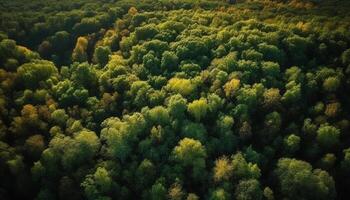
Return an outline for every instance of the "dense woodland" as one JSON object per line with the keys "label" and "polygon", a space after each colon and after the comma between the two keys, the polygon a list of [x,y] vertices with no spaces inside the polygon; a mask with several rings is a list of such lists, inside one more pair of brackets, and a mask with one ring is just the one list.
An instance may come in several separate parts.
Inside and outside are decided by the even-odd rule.
{"label": "dense woodland", "polygon": [[203,0],[199,1],[181,0],[98,0],[1,0],[0,5],[0,199],[75,200],[147,199],[195,200],[199,199],[218,200],[323,200],[350,199],[350,1],[311,1],[305,0],[281,1],[241,1],[230,6],[225,1]]}

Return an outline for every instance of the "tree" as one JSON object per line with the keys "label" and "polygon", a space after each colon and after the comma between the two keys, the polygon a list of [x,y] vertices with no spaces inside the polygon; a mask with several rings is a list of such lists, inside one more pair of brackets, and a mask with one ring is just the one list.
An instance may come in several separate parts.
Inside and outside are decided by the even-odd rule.
{"label": "tree", "polygon": [[274,194],[272,190],[268,187],[266,187],[263,192],[264,193],[264,197],[268,200],[274,200],[275,198],[274,199]]}
{"label": "tree", "polygon": [[277,47],[276,46],[264,43],[262,43],[258,45],[258,50],[263,54],[264,60],[272,61],[277,62],[280,64],[283,63],[285,56],[284,52]]}
{"label": "tree", "polygon": [[81,184],[81,185],[84,189],[84,191],[86,198],[90,200],[97,199],[106,199],[111,199],[108,195],[108,194],[111,190],[114,184],[112,178],[111,178],[109,173],[106,169],[102,167],[98,167],[95,172],[94,174],[87,175],[85,179]]}
{"label": "tree", "polygon": [[239,130],[239,135],[241,139],[246,140],[244,139],[249,139],[252,135],[252,128],[249,122],[248,121],[244,121],[241,126]]}
{"label": "tree", "polygon": [[130,89],[130,93],[133,98],[133,104],[141,108],[147,105],[149,101],[149,96],[152,88],[151,87],[146,81],[136,81],[134,82],[133,82]]}
{"label": "tree", "polygon": [[270,108],[277,107],[279,105],[281,97],[280,92],[278,88],[270,88],[265,91],[263,95],[264,97],[264,106],[268,107],[266,108]]}
{"label": "tree", "polygon": [[250,60],[260,62],[263,58],[263,54],[262,54],[259,52],[253,49],[247,49],[249,50],[244,50],[242,53],[242,58],[246,60]]}
{"label": "tree", "polygon": [[56,147],[61,151],[63,150],[62,160],[62,164],[65,169],[69,171],[69,170],[73,170],[80,166],[83,163],[90,161],[96,155],[99,150],[100,146],[100,142],[95,132],[91,131],[84,130],[79,133],[75,135],[74,139],[66,138],[58,139],[58,142],[63,143]]}
{"label": "tree", "polygon": [[346,172],[350,171],[349,168],[350,170],[350,148],[345,149],[343,151],[344,155],[344,159],[341,162],[341,169],[345,171]]}
{"label": "tree", "polygon": [[326,79],[325,79],[323,83],[323,87],[326,92],[336,92],[340,85],[340,81],[338,77],[330,77]]}
{"label": "tree", "polygon": [[74,49],[72,55],[72,61],[80,62],[84,62],[87,61],[87,52],[86,54],[88,44],[88,40],[84,37],[78,37],[75,48]]}
{"label": "tree", "polygon": [[236,183],[237,181],[244,179],[257,179],[260,177],[261,173],[259,168],[257,165],[257,164],[248,163],[243,156],[242,153],[239,152],[232,156],[232,157],[233,177]]}
{"label": "tree", "polygon": [[73,85],[72,81],[66,79],[63,81],[61,81],[52,87],[53,93],[54,95],[57,99],[60,105],[66,106],[73,105],[85,105],[87,100],[89,96],[89,91],[80,86],[74,85]]}
{"label": "tree", "polygon": [[80,22],[75,24],[73,28],[73,32],[77,35],[79,36],[82,35],[86,35],[90,33],[98,32],[98,29],[99,31],[101,25],[100,24],[98,20],[94,17],[86,17],[88,18],[83,18]]}
{"label": "tree", "polygon": [[265,122],[264,120],[265,127],[266,129],[264,130],[267,135],[264,136],[267,136],[267,139],[270,139],[274,137],[280,130],[282,123],[282,119],[281,114],[275,111],[275,112],[270,113],[265,116]]}
{"label": "tree", "polygon": [[175,160],[179,161],[181,163],[186,166],[191,166],[196,167],[196,166],[200,167],[204,167],[205,163],[205,158],[207,157],[205,148],[200,142],[200,141],[188,138],[183,138],[174,149],[173,152]]}
{"label": "tree", "polygon": [[153,38],[158,32],[158,30],[154,24],[150,24],[140,27],[136,28],[135,30],[136,38],[139,40],[144,40]]}
{"label": "tree", "polygon": [[169,190],[168,195],[168,196],[170,200],[179,200],[183,199],[183,198],[185,195],[183,191],[182,186],[178,183],[174,183]]}
{"label": "tree", "polygon": [[146,126],[146,122],[143,116],[139,113],[135,113],[132,115],[127,115],[122,121],[118,118],[112,117],[105,120],[101,125],[103,129],[102,129],[100,138],[107,142],[104,147],[106,150],[107,156],[114,159],[118,159],[124,161],[130,154],[132,150],[132,146],[137,140],[137,136],[141,133],[145,131]]}
{"label": "tree", "polygon": [[55,110],[55,111],[51,113],[51,118],[54,123],[61,126],[62,127],[64,127],[69,117],[66,113],[64,109],[59,109]]}
{"label": "tree", "polygon": [[264,92],[265,89],[262,84],[254,84],[254,85],[250,87],[246,85],[246,86],[241,88],[238,92],[237,98],[237,102],[240,104],[244,104],[248,106],[248,108],[250,111],[254,111],[255,110],[258,103],[259,98],[262,98],[262,96]]}
{"label": "tree", "polygon": [[25,141],[25,145],[24,146],[28,155],[34,160],[36,160],[41,157],[40,156],[42,152],[45,148],[45,144],[44,137],[41,135],[37,134],[30,137]]}
{"label": "tree", "polygon": [[96,48],[95,49],[93,57],[93,60],[97,63],[102,67],[103,67],[108,63],[109,59],[109,57],[111,54],[112,53],[110,47],[106,46],[99,46]]}
{"label": "tree", "polygon": [[186,200],[199,200],[199,198],[196,194],[192,193],[189,193],[187,196]]}
{"label": "tree", "polygon": [[51,45],[54,50],[54,52],[60,55],[64,54],[66,50],[68,50],[70,47],[70,43],[71,43],[70,39],[70,35],[68,32],[64,31],[58,31],[51,37],[49,39]]}
{"label": "tree", "polygon": [[31,88],[34,89],[39,87],[40,83],[42,83],[46,81],[52,77],[58,75],[58,71],[54,64],[52,62],[43,60],[33,60],[32,62],[24,64],[19,67],[18,66],[17,72],[19,81],[27,88]]}
{"label": "tree", "polygon": [[272,80],[267,79],[270,81],[275,80],[273,79],[278,79],[280,74],[280,67],[278,63],[270,62],[262,62],[262,69],[264,77],[271,78]]}
{"label": "tree", "polygon": [[187,79],[177,78],[171,78],[168,82],[167,87],[169,90],[173,92],[178,93],[185,97],[188,96],[193,93],[196,89],[195,83],[194,85],[191,80]]}
{"label": "tree", "polygon": [[159,74],[160,72],[160,60],[155,56],[153,51],[150,51],[150,52],[143,56],[143,66],[152,74]]}
{"label": "tree", "polygon": [[156,168],[154,164],[149,160],[148,159],[144,159],[140,164],[137,169],[136,172],[137,188],[140,188],[141,191],[144,188],[149,186],[153,182],[155,177],[156,177]]}
{"label": "tree", "polygon": [[176,94],[171,96],[170,96],[167,101],[167,105],[168,107],[169,113],[173,118],[177,119],[181,119],[184,117],[184,113],[187,109],[187,100],[180,95],[182,94]]}
{"label": "tree", "polygon": [[342,62],[345,66],[350,64],[350,49],[345,50],[342,54],[341,59],[342,57]]}
{"label": "tree", "polygon": [[174,52],[168,51],[166,51],[162,54],[161,65],[162,70],[166,71],[171,72],[176,70],[178,66],[179,59]]}
{"label": "tree", "polygon": [[170,118],[168,110],[165,107],[161,106],[157,106],[151,109],[143,109],[142,111],[148,123],[152,125],[162,125],[164,126],[170,123]]}
{"label": "tree", "polygon": [[340,114],[341,110],[341,104],[338,102],[333,102],[335,103],[330,103],[326,105],[326,110],[325,108],[324,114],[328,117],[336,117]]}
{"label": "tree", "polygon": [[96,71],[93,66],[86,62],[82,63],[73,63],[71,66],[71,79],[73,82],[73,84],[84,87],[90,91],[94,91],[96,88],[98,84],[98,79]]}
{"label": "tree", "polygon": [[231,199],[230,197],[232,196],[222,188],[219,188],[213,191],[212,192],[209,199],[212,200],[227,200]]}
{"label": "tree", "polygon": [[259,181],[255,179],[251,179],[247,180],[244,180],[240,181],[235,190],[235,196],[237,200],[261,200],[263,196],[263,191],[261,190]]}
{"label": "tree", "polygon": [[300,137],[293,134],[290,135],[284,138],[284,143],[286,152],[289,153],[293,154],[294,153],[299,149],[300,143]]}
{"label": "tree", "polygon": [[205,143],[207,138],[207,132],[204,125],[200,123],[187,122],[187,121],[182,125],[181,135],[185,137],[194,139],[198,140],[203,143]]}
{"label": "tree", "polygon": [[290,81],[292,82],[287,83],[286,87],[286,91],[283,95],[281,99],[281,100],[287,104],[289,104],[296,103],[300,101],[302,97],[301,90],[301,85],[296,83],[295,81]]}
{"label": "tree", "polygon": [[283,198],[287,198],[310,199],[335,199],[335,187],[333,178],[326,172],[318,169],[313,170],[311,165],[306,162],[294,159],[282,158],[277,162],[277,167],[274,171],[278,179],[280,192]]}
{"label": "tree", "polygon": [[166,198],[167,191],[166,189],[161,182],[157,182],[153,185],[152,186],[150,192],[150,198],[156,200],[165,200]]}
{"label": "tree", "polygon": [[306,59],[307,59],[306,54],[306,52],[309,47],[311,43],[309,39],[310,38],[305,38],[297,35],[293,35],[289,37],[288,37],[283,40],[284,44],[286,44],[287,48],[287,55],[291,57],[291,61],[295,64],[300,64],[305,63]]}
{"label": "tree", "polygon": [[331,148],[338,144],[339,142],[340,130],[334,127],[327,124],[322,124],[317,131],[317,142],[323,147],[327,149]]}
{"label": "tree", "polygon": [[231,80],[224,85],[224,90],[227,97],[232,97],[238,90],[240,86],[240,80],[237,79],[233,79]]}
{"label": "tree", "polygon": [[331,153],[328,153],[324,155],[319,162],[320,169],[321,168],[325,170],[331,170],[334,166],[335,163],[337,159],[335,155]]}
{"label": "tree", "polygon": [[199,121],[206,116],[207,113],[209,108],[208,109],[208,104],[206,99],[204,98],[202,98],[198,100],[195,100],[191,103],[189,104],[187,109],[190,114],[197,120],[195,121]]}
{"label": "tree", "polygon": [[233,168],[232,164],[227,157],[221,157],[215,161],[214,172],[214,179],[216,182],[227,181],[232,177],[233,173]]}

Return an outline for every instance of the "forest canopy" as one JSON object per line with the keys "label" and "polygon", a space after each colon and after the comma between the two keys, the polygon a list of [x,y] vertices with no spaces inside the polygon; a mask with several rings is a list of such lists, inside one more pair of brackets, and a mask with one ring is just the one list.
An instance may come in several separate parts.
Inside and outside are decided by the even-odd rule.
{"label": "forest canopy", "polygon": [[295,199],[314,200],[349,199],[350,171],[350,23],[350,2],[345,0],[336,1],[296,0],[238,1],[232,4],[226,1],[212,0],[191,1],[149,0],[136,1],[132,0],[45,0],[28,1],[0,1],[0,199],[75,200],[148,199],[195,200],[199,199],[218,200],[262,200]]}

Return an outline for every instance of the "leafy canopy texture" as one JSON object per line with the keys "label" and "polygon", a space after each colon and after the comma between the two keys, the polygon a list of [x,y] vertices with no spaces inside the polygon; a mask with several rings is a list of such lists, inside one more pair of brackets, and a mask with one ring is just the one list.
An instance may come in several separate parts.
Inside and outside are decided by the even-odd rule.
{"label": "leafy canopy texture", "polygon": [[0,199],[73,200],[112,200],[116,199],[173,200],[295,200],[348,200],[350,181],[350,14],[350,1],[285,0],[243,1],[203,0],[198,1],[184,0],[141,0],[83,0],[37,1],[9,0],[0,2]]}

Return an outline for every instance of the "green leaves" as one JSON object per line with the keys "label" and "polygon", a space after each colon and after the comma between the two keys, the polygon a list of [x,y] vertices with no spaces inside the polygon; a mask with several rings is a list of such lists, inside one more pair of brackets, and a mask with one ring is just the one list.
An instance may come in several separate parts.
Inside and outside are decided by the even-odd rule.
{"label": "green leaves", "polygon": [[107,196],[113,186],[113,181],[109,174],[109,173],[106,169],[102,167],[98,167],[95,172],[94,174],[88,175],[87,175],[85,179],[81,184],[81,185],[84,189],[85,195],[87,199],[91,200],[98,199],[102,199],[106,200],[111,198]]}
{"label": "green leaves", "polygon": [[283,158],[278,161],[277,166],[275,173],[278,179],[281,193],[285,198],[293,198],[316,199],[334,199],[335,195],[335,187],[333,178],[326,172],[318,169],[312,170],[312,166],[308,163],[300,160],[285,158]]}
{"label": "green leaves", "polygon": [[45,85],[45,80],[46,82],[49,78],[53,78],[58,75],[58,73],[57,69],[52,62],[47,61],[43,60],[34,60],[33,62],[24,64],[20,66],[17,70],[18,78],[19,82],[22,83],[24,87],[34,89],[40,86],[40,84]]}
{"label": "green leaves", "polygon": [[189,165],[195,167],[199,167],[205,164],[206,152],[205,148],[198,140],[187,138],[185,138],[180,141],[179,140],[178,146],[175,147],[173,151],[174,157],[175,159],[184,165]]}
{"label": "green leaves", "polygon": [[327,124],[324,124],[320,126],[320,127],[317,131],[317,140],[320,145],[326,149],[329,149],[333,147],[339,143],[340,130],[334,127]]}
{"label": "green leaves", "polygon": [[[1,14],[4,19],[0,25],[4,30],[0,34],[0,169],[3,175],[0,185],[13,199],[27,198],[50,199],[182,199],[235,199],[239,200],[284,199],[333,199],[347,196],[346,186],[349,182],[350,151],[347,146],[350,123],[348,119],[349,56],[346,14],[346,2],[341,2],[337,13],[343,16],[330,16],[332,6],[321,4],[310,9],[298,9],[309,4],[299,2],[296,9],[294,4],[250,2],[241,4],[236,7],[210,10],[215,5],[226,5],[215,1],[194,2],[141,1],[136,4],[128,1],[74,1],[63,0],[53,3],[44,2],[40,4],[33,2],[20,6],[16,1],[3,4],[16,10],[29,7],[28,11]],[[24,44],[39,51],[41,56],[54,62],[39,59],[38,54],[6,38],[15,38],[19,44]],[[43,13],[34,11],[38,7],[43,7]],[[33,191],[22,194],[22,189]]]}
{"label": "green leaves", "polygon": [[196,121],[199,121],[206,116],[207,113],[209,108],[208,105],[207,100],[204,98],[202,98],[198,100],[195,100],[191,103],[188,106],[188,112],[194,117]]}

